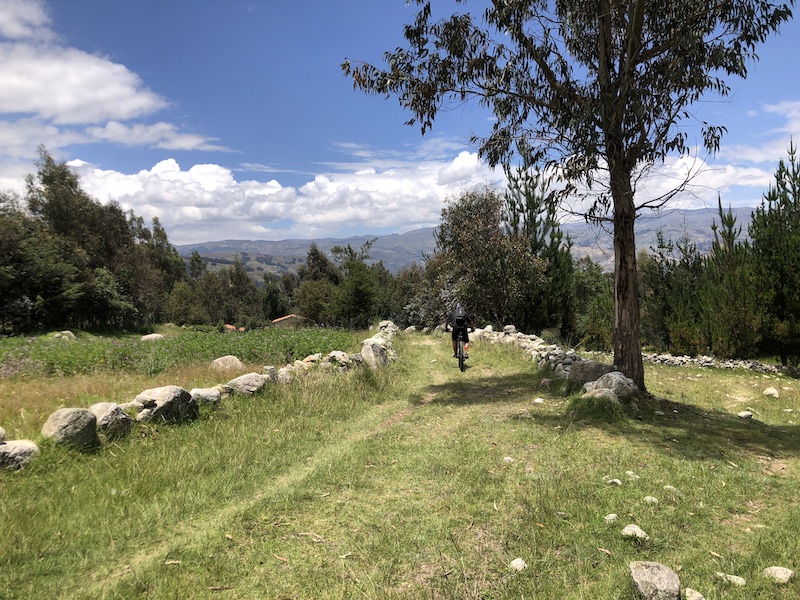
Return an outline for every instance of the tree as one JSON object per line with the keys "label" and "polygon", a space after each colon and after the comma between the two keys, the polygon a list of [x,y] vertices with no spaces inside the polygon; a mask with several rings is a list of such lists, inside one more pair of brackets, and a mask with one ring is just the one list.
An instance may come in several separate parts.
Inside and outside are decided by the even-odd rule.
{"label": "tree", "polygon": [[530,306],[531,291],[544,286],[545,263],[532,253],[528,239],[507,234],[502,218],[502,198],[498,192],[486,187],[466,191],[443,209],[441,223],[436,236],[437,252],[441,254],[444,265],[458,299],[469,308],[474,317],[485,317],[498,326],[506,324],[511,316],[520,312],[522,306],[527,310],[547,310],[543,305]]}
{"label": "tree", "polygon": [[778,350],[783,366],[787,365],[791,356],[795,361],[800,355],[800,165],[794,144],[790,144],[788,165],[782,158],[775,174],[775,181],[764,195],[761,204],[753,213],[749,229],[756,272],[757,289],[762,291],[762,301],[766,311],[766,329],[763,340]]}
{"label": "tree", "polygon": [[718,198],[719,227],[715,221],[712,226],[714,236],[711,252],[704,260],[703,283],[701,287],[701,299],[702,321],[705,335],[714,354],[722,358],[743,358],[753,356],[760,338],[761,323],[764,311],[757,293],[752,292],[758,288],[754,280],[754,266],[751,258],[749,244],[740,242],[741,226],[736,227],[736,218],[729,208],[727,212],[723,212],[721,198]]}
{"label": "tree", "polygon": [[[569,237],[565,239],[558,220],[556,205],[552,200],[553,194],[544,178],[538,173],[517,172],[509,175],[509,187],[504,196],[504,217],[510,234],[527,240],[533,255],[543,260],[546,266],[546,281],[544,285],[534,279],[523,293],[528,297],[514,321],[519,327],[532,333],[540,333],[543,328],[557,326],[563,339],[567,339],[574,329],[573,264],[571,252],[572,243]],[[545,306],[544,310],[531,310],[531,306]]]}
{"label": "tree", "polygon": [[[755,47],[790,18],[793,3],[771,3],[764,0],[624,0],[506,0],[489,4],[480,20],[465,12],[436,21],[432,16],[430,0],[414,0],[420,8],[415,20],[403,30],[408,46],[385,53],[386,68],[346,61],[341,66],[356,88],[372,94],[398,97],[400,105],[413,113],[408,124],[419,124],[423,134],[430,129],[440,111],[474,98],[496,117],[490,134],[473,136],[482,157],[492,165],[518,163],[557,175],[564,181],[563,194],[579,193],[593,201],[584,216],[612,221],[615,256],[614,307],[614,362],[644,390],[644,373],[640,344],[640,323],[634,223],[639,210],[660,206],[670,197],[636,199],[636,180],[646,170],[664,161],[670,153],[686,154],[695,146],[683,124],[696,120],[690,108],[708,93],[728,96],[727,76],[746,76],[748,60],[756,59]],[[701,123],[702,144],[710,153],[718,149],[724,127]]]}

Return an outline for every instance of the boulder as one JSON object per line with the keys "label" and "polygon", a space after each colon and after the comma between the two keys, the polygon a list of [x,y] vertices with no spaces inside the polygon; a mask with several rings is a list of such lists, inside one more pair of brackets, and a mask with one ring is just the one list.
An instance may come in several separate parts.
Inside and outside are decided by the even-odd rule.
{"label": "boulder", "polygon": [[44,437],[53,439],[55,443],[70,445],[78,449],[90,449],[99,443],[97,436],[97,420],[95,414],[88,409],[80,408],[62,408],[52,413],[43,426],[41,432]]}
{"label": "boulder", "polygon": [[293,367],[289,366],[285,366],[278,370],[277,377],[278,382],[286,384],[291,382],[295,371]]}
{"label": "boulder", "polygon": [[632,379],[627,378],[624,374],[618,371],[613,371],[603,375],[595,381],[585,384],[584,387],[587,391],[602,389],[609,389],[615,393],[619,399],[634,397],[639,393],[639,389],[635,384]]}
{"label": "boulder", "polygon": [[386,349],[379,344],[374,342],[375,338],[370,339],[372,340],[367,340],[362,347],[361,352],[362,358],[369,368],[374,369],[388,365],[388,355]]}
{"label": "boulder", "polygon": [[678,576],[674,571],[659,563],[653,562],[635,561],[630,564],[629,568],[632,579],[635,595],[644,600],[680,600],[680,581]]}
{"label": "boulder", "polygon": [[585,393],[581,397],[584,399],[589,399],[604,400],[613,405],[619,405],[620,401],[618,397],[611,389],[601,388],[602,389],[591,390]]}
{"label": "boulder", "polygon": [[139,394],[134,400],[146,406],[137,416],[137,421],[146,422],[153,420],[160,420],[166,422],[178,422],[194,420],[198,417],[199,411],[198,404],[188,391],[178,386],[171,385],[158,388],[148,389]]}
{"label": "boulder", "polygon": [[141,337],[141,341],[154,341],[163,340],[165,337],[161,334],[155,333],[151,333],[153,334],[148,334]]}
{"label": "boulder", "polygon": [[208,405],[214,407],[218,406],[220,404],[222,395],[218,388],[214,387],[215,388],[194,388],[189,392],[192,397],[197,402],[199,406]]}
{"label": "boulder", "polygon": [[219,371],[236,370],[244,368],[244,364],[235,356],[231,355],[227,355],[215,359],[211,364],[212,369]]}
{"label": "boulder", "polygon": [[108,440],[120,439],[126,436],[130,433],[133,421],[129,415],[117,404],[112,402],[102,402],[90,406],[89,409],[96,417],[96,425],[98,434]]}
{"label": "boulder", "polygon": [[235,378],[227,383],[234,391],[248,396],[253,395],[261,391],[266,385],[268,380],[267,376],[256,372],[252,372]]}
{"label": "boulder", "polygon": [[73,341],[78,340],[74,333],[68,330],[65,330],[60,332],[55,333],[52,337],[55,339],[60,339],[69,341]]}
{"label": "boulder", "polygon": [[39,450],[38,446],[32,440],[15,440],[0,444],[0,469],[11,470],[18,470],[32,460]]}
{"label": "boulder", "polygon": [[570,381],[582,386],[589,382],[595,381],[604,375],[615,370],[613,365],[592,360],[580,360],[572,362],[568,378]]}

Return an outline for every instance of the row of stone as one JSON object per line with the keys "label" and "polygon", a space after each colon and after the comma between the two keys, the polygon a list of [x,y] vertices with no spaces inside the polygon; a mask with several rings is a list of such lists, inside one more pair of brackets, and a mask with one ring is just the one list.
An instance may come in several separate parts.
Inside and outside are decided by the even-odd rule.
{"label": "row of stone", "polygon": [[[262,373],[249,373],[210,388],[196,388],[188,391],[179,386],[172,385],[144,390],[128,403],[101,402],[87,408],[60,408],[48,417],[41,431],[42,436],[58,444],[65,444],[80,450],[96,447],[105,441],[112,441],[129,435],[135,422],[179,423],[197,419],[201,405],[217,406],[225,398],[237,393],[250,396],[258,393],[269,383],[288,383],[297,378],[305,377],[314,369],[330,372],[344,372],[361,364],[376,370],[397,358],[391,341],[398,329],[391,321],[381,321],[376,335],[363,341],[360,353],[352,354],[334,350],[326,355],[314,354],[278,369],[273,366],[265,366]],[[0,426],[0,469],[19,469],[30,461],[40,450],[34,440],[20,440],[6,441],[6,431]],[[212,362],[211,368],[218,371],[240,369],[245,367],[236,356],[223,356]]]}

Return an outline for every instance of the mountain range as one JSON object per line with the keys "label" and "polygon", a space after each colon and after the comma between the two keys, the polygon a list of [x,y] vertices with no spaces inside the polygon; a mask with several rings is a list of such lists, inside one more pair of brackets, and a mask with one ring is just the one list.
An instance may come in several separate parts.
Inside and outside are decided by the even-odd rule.
{"label": "mountain range", "polygon": [[[345,238],[293,239],[277,241],[255,240],[227,240],[175,246],[180,255],[188,258],[196,250],[212,270],[233,264],[237,257],[254,278],[260,280],[266,272],[280,274],[297,269],[303,262],[312,243],[328,255],[334,246],[351,246],[355,251],[371,240],[375,240],[368,251],[372,261],[382,261],[385,267],[394,273],[415,262],[422,265],[426,256],[433,254],[436,244],[434,235],[436,228],[431,227],[413,230],[402,234],[357,236]],[[657,232],[662,231],[665,240],[677,241],[686,234],[702,253],[708,253],[713,241],[712,222],[720,223],[716,209],[672,210],[645,214],[637,220],[636,229],[637,249],[648,250],[657,245]],[[613,269],[613,242],[610,229],[581,222],[564,223],[561,228],[572,240],[574,258],[588,256],[609,271]],[[731,209],[737,219],[737,225],[742,227],[742,238],[747,238],[747,229],[753,208],[744,207]]]}

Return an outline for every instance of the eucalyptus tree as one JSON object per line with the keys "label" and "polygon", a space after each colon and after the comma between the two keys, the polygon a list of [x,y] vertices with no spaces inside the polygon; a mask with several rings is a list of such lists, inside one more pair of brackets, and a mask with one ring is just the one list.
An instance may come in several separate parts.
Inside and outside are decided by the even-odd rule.
{"label": "eucalyptus tree", "polygon": [[407,123],[419,125],[425,134],[441,111],[473,99],[491,110],[495,118],[490,133],[473,135],[481,156],[491,165],[517,166],[557,174],[563,181],[562,194],[581,194],[589,200],[584,216],[613,222],[615,265],[614,361],[623,371],[644,389],[644,373],[640,349],[638,291],[634,223],[639,211],[660,206],[670,197],[640,198],[635,195],[637,178],[647,169],[660,164],[672,153],[689,154],[695,145],[684,125],[699,122],[703,146],[710,152],[717,150],[725,127],[698,121],[691,108],[709,93],[724,97],[729,94],[728,76],[746,77],[748,60],[756,59],[756,47],[790,18],[794,0],[779,4],[760,0],[509,0],[486,2],[455,1],[458,5],[483,7],[482,17],[466,12],[434,18],[430,0],[413,0],[419,9],[415,19],[403,29],[407,45],[385,53],[385,66],[344,62],[342,67],[356,88],[375,95],[395,96],[413,116]]}

